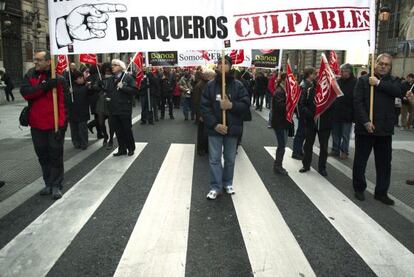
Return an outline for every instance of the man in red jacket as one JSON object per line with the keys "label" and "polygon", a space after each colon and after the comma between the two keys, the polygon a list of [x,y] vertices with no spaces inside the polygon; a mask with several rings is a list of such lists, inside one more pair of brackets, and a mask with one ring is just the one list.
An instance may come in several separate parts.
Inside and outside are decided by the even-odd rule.
{"label": "man in red jacket", "polygon": [[[56,200],[62,197],[62,188],[64,172],[63,153],[64,136],[66,129],[65,98],[63,78],[59,77],[55,79],[51,79],[51,57],[49,52],[45,51],[40,51],[35,54],[34,61],[35,67],[29,70],[25,76],[21,88],[21,93],[24,98],[29,104],[29,124],[31,128],[31,133],[35,151],[38,157],[42,170],[45,187],[40,193],[40,195],[48,195],[52,194],[52,198]],[[58,108],[58,121],[59,131],[55,133],[54,126],[53,93],[53,88],[57,88]]]}

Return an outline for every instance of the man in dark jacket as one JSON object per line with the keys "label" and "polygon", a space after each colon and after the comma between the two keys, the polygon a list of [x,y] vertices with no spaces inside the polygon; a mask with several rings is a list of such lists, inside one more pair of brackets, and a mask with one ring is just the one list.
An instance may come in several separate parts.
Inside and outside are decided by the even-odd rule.
{"label": "man in dark jacket", "polygon": [[171,76],[170,70],[168,69],[164,69],[163,74],[161,78],[161,86],[160,84],[161,90],[161,103],[160,107],[161,113],[161,119],[165,119],[165,115],[166,105],[168,105],[170,119],[174,119],[173,112],[173,105],[172,98],[173,86],[175,85],[175,81]]}
{"label": "man in dark jacket", "polygon": [[112,122],[117,138],[119,147],[118,152],[113,155],[118,156],[126,155],[130,156],[134,155],[135,147],[135,142],[132,131],[132,106],[133,98],[137,91],[136,84],[134,78],[129,75],[125,72],[126,68],[125,63],[115,58],[112,62],[112,71],[114,75],[112,84],[108,90],[108,94],[110,99],[109,104],[109,109],[112,116]]}
{"label": "man in dark jacket", "polygon": [[303,166],[298,172],[304,173],[310,170],[313,152],[313,147],[317,133],[319,138],[320,149],[318,167],[318,172],[325,177],[327,176],[326,165],[328,153],[328,144],[332,126],[332,106],[322,113],[315,123],[316,106],[314,101],[316,90],[315,86],[311,87],[307,92],[302,93],[299,103],[299,112],[304,121],[305,129],[305,133],[304,156],[302,162]]}
{"label": "man in dark jacket", "polygon": [[[59,199],[63,196],[61,190],[63,185],[64,171],[63,153],[64,137],[67,126],[65,108],[65,91],[67,87],[63,78],[51,79],[51,74],[50,70],[51,58],[50,53],[46,51],[40,51],[35,54],[34,61],[35,67],[29,70],[26,74],[23,80],[20,91],[25,100],[29,102],[30,109],[29,116],[29,124],[31,127],[31,133],[35,151],[38,157],[42,170],[45,187],[40,193],[42,195],[48,195],[52,194],[53,199]],[[53,88],[56,88],[58,101],[58,123],[59,131],[55,133],[54,126],[53,95]]]}
{"label": "man in dark jacket", "polygon": [[154,125],[154,120],[158,118],[158,104],[157,100],[161,94],[160,82],[159,81],[158,76],[149,70],[148,70],[143,79],[141,85],[139,92],[142,111],[141,114],[141,124],[143,125],[148,122],[150,125]]}
{"label": "man in dark jacket", "polygon": [[[222,68],[222,63],[219,59],[217,77],[208,83],[203,93],[201,101],[201,113],[208,133],[209,149],[210,177],[211,178],[210,191],[206,199],[214,200],[217,196],[224,188],[227,194],[235,194],[232,186],[238,137],[241,135],[243,127],[243,115],[249,111],[249,96],[242,83],[234,79],[230,72],[232,61],[229,56],[225,56],[225,66]],[[221,98],[222,90],[222,70],[226,73],[226,93],[224,99]],[[222,110],[226,111],[226,121],[223,125]],[[224,169],[221,162],[222,153],[224,157]]]}
{"label": "man in dark jacket", "polygon": [[71,134],[72,142],[75,148],[79,149],[86,150],[88,146],[88,127],[87,123],[90,118],[89,107],[89,91],[85,84],[85,80],[83,74],[78,71],[72,72],[74,81],[73,86],[73,102],[70,102],[69,107],[69,119]]}
{"label": "man in dark jacket", "polygon": [[[376,172],[377,175],[375,193],[375,199],[380,201],[388,205],[394,205],[394,201],[388,197],[387,193],[389,188],[391,175],[392,143],[392,136],[394,132],[394,110],[395,98],[403,96],[399,81],[395,77],[391,76],[392,62],[392,57],[388,54],[380,54],[376,60],[374,77],[364,76],[358,80],[354,93],[354,109],[356,122],[355,131],[355,154],[353,168],[353,185],[355,192],[355,197],[361,201],[365,200],[364,192],[367,186],[365,176],[365,171],[368,159],[371,153],[374,148]],[[374,86],[373,121],[370,118],[370,86]]]}
{"label": "man in dark jacket", "polygon": [[[302,117],[299,111],[299,107],[297,107],[296,112],[298,120],[298,127],[293,141],[292,158],[298,160],[303,160],[303,146],[305,138],[305,128],[304,117]],[[307,67],[304,71],[304,78],[300,84],[301,95],[307,95],[309,90],[314,89],[314,81],[316,77],[316,73],[315,68],[311,67]]]}
{"label": "man in dark jacket", "polygon": [[349,143],[352,126],[353,116],[353,93],[357,80],[353,74],[353,67],[349,64],[344,64],[340,67],[341,71],[341,76],[338,80],[338,84],[344,95],[336,99],[333,106],[333,116],[332,137],[333,141],[332,150],[330,154],[332,156],[338,156],[342,159],[347,159],[349,154]]}
{"label": "man in dark jacket", "polygon": [[258,72],[255,81],[255,89],[257,97],[256,98],[256,110],[262,111],[264,97],[267,91],[268,81],[268,80],[262,72]]}

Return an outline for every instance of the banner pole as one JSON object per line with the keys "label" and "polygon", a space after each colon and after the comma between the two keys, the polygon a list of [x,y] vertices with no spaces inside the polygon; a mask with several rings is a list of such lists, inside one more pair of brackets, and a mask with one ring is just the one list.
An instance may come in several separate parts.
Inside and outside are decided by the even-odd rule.
{"label": "banner pole", "polygon": [[[54,127],[56,134],[58,131],[58,103],[57,94],[57,90],[56,86],[53,90],[52,94],[53,96],[53,103],[54,121]],[[51,79],[56,79],[56,74],[55,67],[56,69],[55,60],[55,56],[51,56]]]}
{"label": "banner pole", "polygon": [[[373,112],[374,114],[374,86],[371,85],[370,88],[370,103],[369,118],[372,124],[373,124],[374,117]],[[374,62],[375,64],[375,55],[373,54],[371,54],[371,77],[374,77],[374,73],[375,67]]]}
{"label": "banner pole", "polygon": [[[222,99],[224,100],[226,93],[225,89],[226,91],[225,73],[225,50],[222,50],[221,64],[222,78]],[[225,127],[226,125],[226,111],[224,110],[222,110],[222,116],[223,122],[222,122]]]}
{"label": "banner pole", "polygon": [[282,71],[281,67],[282,67],[283,50],[284,49],[280,49],[279,52],[279,59],[278,63],[279,75],[278,73],[279,77],[280,78]]}
{"label": "banner pole", "polygon": [[71,101],[73,104],[74,100],[73,91],[72,78],[70,69],[70,65],[69,61],[68,56],[66,56],[67,64],[68,73],[69,77],[70,93],[71,97]]}
{"label": "banner pole", "polygon": [[[130,67],[131,67],[133,62],[138,54],[138,52],[136,52],[134,56],[133,57],[133,58],[128,65],[127,69],[126,70],[127,73]],[[125,76],[125,73],[122,77],[120,82],[122,82]],[[131,69],[131,74],[132,72],[132,67]]]}

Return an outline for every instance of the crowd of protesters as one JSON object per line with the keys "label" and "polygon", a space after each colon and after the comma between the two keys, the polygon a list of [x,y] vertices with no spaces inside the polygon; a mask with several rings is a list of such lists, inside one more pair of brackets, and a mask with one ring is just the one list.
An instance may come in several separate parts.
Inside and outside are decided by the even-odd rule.
{"label": "crowd of protesters", "polygon": [[[86,66],[80,69],[73,63],[64,75],[54,80],[50,78],[50,54],[46,51],[36,52],[34,61],[35,67],[26,74],[21,90],[22,95],[29,103],[30,110],[29,119],[34,147],[42,168],[45,186],[40,195],[49,195],[58,200],[62,195],[63,171],[63,143],[66,127],[70,127],[72,143],[75,148],[83,150],[88,148],[88,132],[95,133],[107,150],[113,149],[115,134],[119,147],[114,156],[134,155],[135,145],[132,129],[132,111],[138,99],[141,106],[141,125],[154,125],[157,121],[165,119],[167,110],[169,120],[174,120],[181,108],[183,119],[197,124],[197,155],[209,155],[210,171],[210,191],[206,198],[214,199],[223,192],[234,194],[232,183],[237,146],[241,143],[244,122],[252,119],[250,106],[262,113],[264,107],[269,109],[268,128],[274,129],[277,145],[276,157],[273,166],[274,174],[289,175],[283,166],[284,156],[289,137],[294,137],[292,159],[302,160],[301,174],[310,171],[316,134],[319,140],[319,154],[318,171],[323,177],[328,175],[326,164],[328,156],[348,160],[351,132],[355,125],[355,153],[353,173],[353,184],[356,198],[363,201],[366,187],[365,170],[370,153],[374,150],[377,173],[376,199],[388,205],[394,204],[387,194],[390,183],[392,148],[391,144],[394,126],[400,126],[406,131],[413,125],[413,99],[412,90],[414,75],[410,73],[404,81],[391,76],[392,57],[386,54],[379,56],[375,68],[375,77],[371,77],[364,71],[358,79],[351,64],[341,65],[338,84],[344,95],[340,97],[318,118],[314,119],[316,108],[314,100],[317,80],[316,68],[305,68],[300,81],[301,96],[295,111],[296,125],[286,120],[286,74],[267,70],[233,70],[231,57],[224,56],[224,69],[220,60],[215,70],[206,68],[143,68],[143,77],[140,83],[135,82],[135,71],[128,72],[124,62],[116,59],[98,66]],[[57,88],[58,96],[59,132],[54,131],[53,111],[49,109],[52,99],[51,90]],[[369,86],[375,86],[374,123],[369,120]],[[221,82],[223,69],[226,83],[226,93],[223,98],[221,94]],[[223,111],[226,111],[226,121],[223,125]],[[332,142],[331,151],[328,151],[330,138]],[[401,125],[396,119],[401,113]],[[411,178],[407,183],[412,184]]]}

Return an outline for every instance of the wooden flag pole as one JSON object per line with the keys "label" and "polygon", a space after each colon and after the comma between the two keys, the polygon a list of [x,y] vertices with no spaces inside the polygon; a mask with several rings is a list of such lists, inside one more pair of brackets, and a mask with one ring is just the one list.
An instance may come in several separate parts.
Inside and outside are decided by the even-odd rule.
{"label": "wooden flag pole", "polygon": [[[374,120],[374,100],[374,86],[371,85],[370,88],[370,103],[369,118],[372,124],[373,124]],[[375,55],[373,54],[371,54],[371,77],[374,77],[375,63]]]}
{"label": "wooden flag pole", "polygon": [[[57,93],[57,89],[55,86],[53,89],[53,102],[54,120],[54,125],[55,131],[57,134],[59,126],[58,125],[58,104]],[[51,79],[56,79],[56,74],[55,67],[56,69],[55,60],[55,56],[51,56]]]}
{"label": "wooden flag pole", "polygon": [[[222,72],[222,98],[224,101],[226,94],[226,89],[225,72],[225,50],[222,50],[221,62]],[[226,111],[224,110],[222,110],[222,113],[223,125],[226,126]]]}

